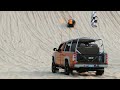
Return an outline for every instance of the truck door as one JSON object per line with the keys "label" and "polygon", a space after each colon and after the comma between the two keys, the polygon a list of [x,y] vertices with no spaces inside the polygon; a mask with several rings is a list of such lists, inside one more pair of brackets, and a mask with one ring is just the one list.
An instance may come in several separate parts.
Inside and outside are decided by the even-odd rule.
{"label": "truck door", "polygon": [[66,44],[64,48],[64,51],[62,51],[61,56],[61,65],[64,66],[64,60],[67,55],[69,58],[71,44],[71,41],[70,41],[67,43]]}
{"label": "truck door", "polygon": [[64,51],[66,43],[65,42],[61,48],[61,58],[60,63],[62,67],[63,65],[63,59],[65,55],[65,52]]}
{"label": "truck door", "polygon": [[63,46],[63,42],[62,45],[61,43],[58,49],[58,52],[57,50],[55,57],[56,55],[56,64],[60,65],[61,59],[61,47]]}

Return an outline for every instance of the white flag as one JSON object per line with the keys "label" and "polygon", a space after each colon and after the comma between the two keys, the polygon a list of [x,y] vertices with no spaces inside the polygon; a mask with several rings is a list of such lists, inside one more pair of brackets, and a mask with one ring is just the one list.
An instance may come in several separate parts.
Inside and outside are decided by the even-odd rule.
{"label": "white flag", "polygon": [[93,11],[91,17],[91,26],[93,27],[97,27],[97,15],[96,11]]}

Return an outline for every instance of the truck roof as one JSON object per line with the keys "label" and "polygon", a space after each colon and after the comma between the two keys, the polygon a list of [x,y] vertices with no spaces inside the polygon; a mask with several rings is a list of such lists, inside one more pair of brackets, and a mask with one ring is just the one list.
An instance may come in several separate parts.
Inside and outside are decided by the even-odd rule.
{"label": "truck roof", "polygon": [[87,43],[94,42],[102,39],[95,39],[84,37],[80,38],[72,39],[64,42],[62,43],[68,42],[73,40],[77,40],[80,39],[78,40],[82,43]]}

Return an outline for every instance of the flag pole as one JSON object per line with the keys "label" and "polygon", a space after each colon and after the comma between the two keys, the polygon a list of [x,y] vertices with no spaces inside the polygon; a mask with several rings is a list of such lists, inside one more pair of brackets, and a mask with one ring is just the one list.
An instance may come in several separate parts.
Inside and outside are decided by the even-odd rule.
{"label": "flag pole", "polygon": [[61,44],[62,42],[62,31],[61,33]]}

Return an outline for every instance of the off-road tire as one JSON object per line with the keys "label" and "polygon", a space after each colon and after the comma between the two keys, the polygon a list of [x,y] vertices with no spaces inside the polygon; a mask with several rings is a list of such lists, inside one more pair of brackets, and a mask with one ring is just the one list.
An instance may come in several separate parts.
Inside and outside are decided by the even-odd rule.
{"label": "off-road tire", "polygon": [[68,61],[65,61],[65,69],[64,69],[65,71],[65,75],[69,75],[70,73],[70,69]]}
{"label": "off-road tire", "polygon": [[104,70],[97,70],[96,73],[96,75],[103,75],[104,74]]}
{"label": "off-road tire", "polygon": [[56,73],[57,71],[57,70],[54,60],[52,63],[52,73]]}

